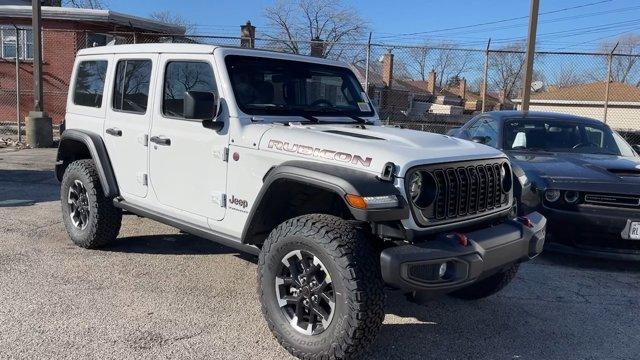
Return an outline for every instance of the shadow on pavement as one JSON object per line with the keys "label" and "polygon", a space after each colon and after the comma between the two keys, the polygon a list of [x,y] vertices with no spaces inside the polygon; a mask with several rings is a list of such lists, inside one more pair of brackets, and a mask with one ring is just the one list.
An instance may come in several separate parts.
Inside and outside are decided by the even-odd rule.
{"label": "shadow on pavement", "polygon": [[575,255],[558,252],[554,252],[545,250],[540,257],[539,260],[557,266],[571,267],[580,269],[591,270],[601,270],[623,272],[640,272],[640,261],[636,262],[619,260],[603,259],[582,255]]}
{"label": "shadow on pavement", "polygon": [[233,254],[242,259],[253,263],[257,263],[257,258],[248,254],[242,253],[237,250],[214,242],[209,240],[188,234],[181,233],[179,234],[149,235],[142,236],[122,237],[117,239],[102,249],[104,251],[128,253],[167,255],[206,255]]}
{"label": "shadow on pavement", "polygon": [[33,170],[12,170],[0,169],[0,202],[12,200],[30,200],[35,203],[53,201],[59,201],[59,185],[56,179],[53,171]]}

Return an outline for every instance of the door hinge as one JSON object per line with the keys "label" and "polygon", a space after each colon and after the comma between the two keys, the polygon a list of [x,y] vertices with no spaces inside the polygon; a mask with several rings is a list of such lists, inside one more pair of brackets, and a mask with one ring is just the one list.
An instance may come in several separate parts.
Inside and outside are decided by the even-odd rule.
{"label": "door hinge", "polygon": [[138,173],[138,181],[141,185],[146,186],[148,185],[148,175],[145,173]]}
{"label": "door hinge", "polygon": [[215,158],[219,159],[225,162],[228,162],[229,152],[229,148],[227,147],[225,147],[220,150],[216,150],[213,154]]}
{"label": "door hinge", "polygon": [[211,201],[221,207],[226,208],[226,195],[225,193],[217,192],[213,192],[211,195]]}

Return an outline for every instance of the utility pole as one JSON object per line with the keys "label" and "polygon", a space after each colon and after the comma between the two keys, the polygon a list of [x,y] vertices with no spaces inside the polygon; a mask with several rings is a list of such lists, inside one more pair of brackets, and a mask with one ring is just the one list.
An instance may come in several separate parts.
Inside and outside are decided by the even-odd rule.
{"label": "utility pole", "polygon": [[32,147],[49,147],[53,145],[53,140],[52,119],[48,116],[44,110],[42,68],[41,4],[39,0],[32,0],[32,25],[34,53],[33,66],[34,92],[34,108],[29,114],[26,120],[27,140],[28,144]]}
{"label": "utility pole", "polygon": [[529,107],[531,91],[531,86],[533,71],[533,65],[535,53],[535,48],[539,7],[539,0],[531,0],[528,36],[527,40],[526,63],[524,78],[522,102],[522,111],[528,111]]}
{"label": "utility pole", "polygon": [[610,92],[610,87],[612,79],[612,65],[614,53],[618,46],[620,42],[617,42],[608,55],[608,64],[606,84],[605,93],[604,109],[604,113],[603,120],[605,124],[607,123],[608,111],[609,100]]}

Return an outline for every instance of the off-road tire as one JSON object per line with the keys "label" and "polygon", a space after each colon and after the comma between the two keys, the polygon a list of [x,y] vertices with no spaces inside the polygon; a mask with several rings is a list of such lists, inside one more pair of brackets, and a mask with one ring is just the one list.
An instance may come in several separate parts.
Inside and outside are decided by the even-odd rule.
{"label": "off-road tire", "polygon": [[[61,199],[63,223],[72,241],[78,246],[89,249],[100,248],[116,238],[121,227],[122,211],[114,206],[112,200],[105,197],[98,175],[95,164],[90,158],[72,162],[66,169],[61,184]],[[70,216],[71,209],[68,203],[68,197],[71,185],[78,179],[86,190],[89,207],[88,223],[84,229],[76,227],[73,223]]]}
{"label": "off-road tire", "polygon": [[[274,229],[265,242],[259,257],[258,274],[258,291],[261,301],[263,314],[270,329],[280,344],[293,355],[302,359],[340,359],[351,358],[359,354],[375,339],[384,318],[384,293],[379,262],[379,254],[376,254],[367,231],[350,222],[334,216],[318,214],[302,216],[288,220]],[[314,335],[307,335],[297,332],[287,320],[278,304],[274,283],[277,269],[284,255],[296,250],[310,251],[321,260],[330,273],[336,295],[336,305],[333,319],[324,332]]]}
{"label": "off-road tire", "polygon": [[519,264],[515,264],[507,269],[486,278],[468,286],[450,293],[449,295],[456,298],[467,300],[478,300],[492,295],[500,291],[510,283],[515,278],[519,268]]}

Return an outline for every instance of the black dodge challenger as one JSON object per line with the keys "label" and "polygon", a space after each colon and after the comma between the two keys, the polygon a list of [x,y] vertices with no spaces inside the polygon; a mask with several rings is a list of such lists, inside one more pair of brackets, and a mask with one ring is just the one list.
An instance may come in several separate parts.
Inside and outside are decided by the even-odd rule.
{"label": "black dodge challenger", "polygon": [[548,218],[548,248],[617,259],[640,260],[640,159],[638,146],[632,147],[620,136],[599,120],[561,114],[537,112],[497,111],[483,114],[473,118],[462,127],[450,131],[449,135],[492,146],[502,150],[511,158],[513,166],[515,190],[519,214],[538,211]]}

